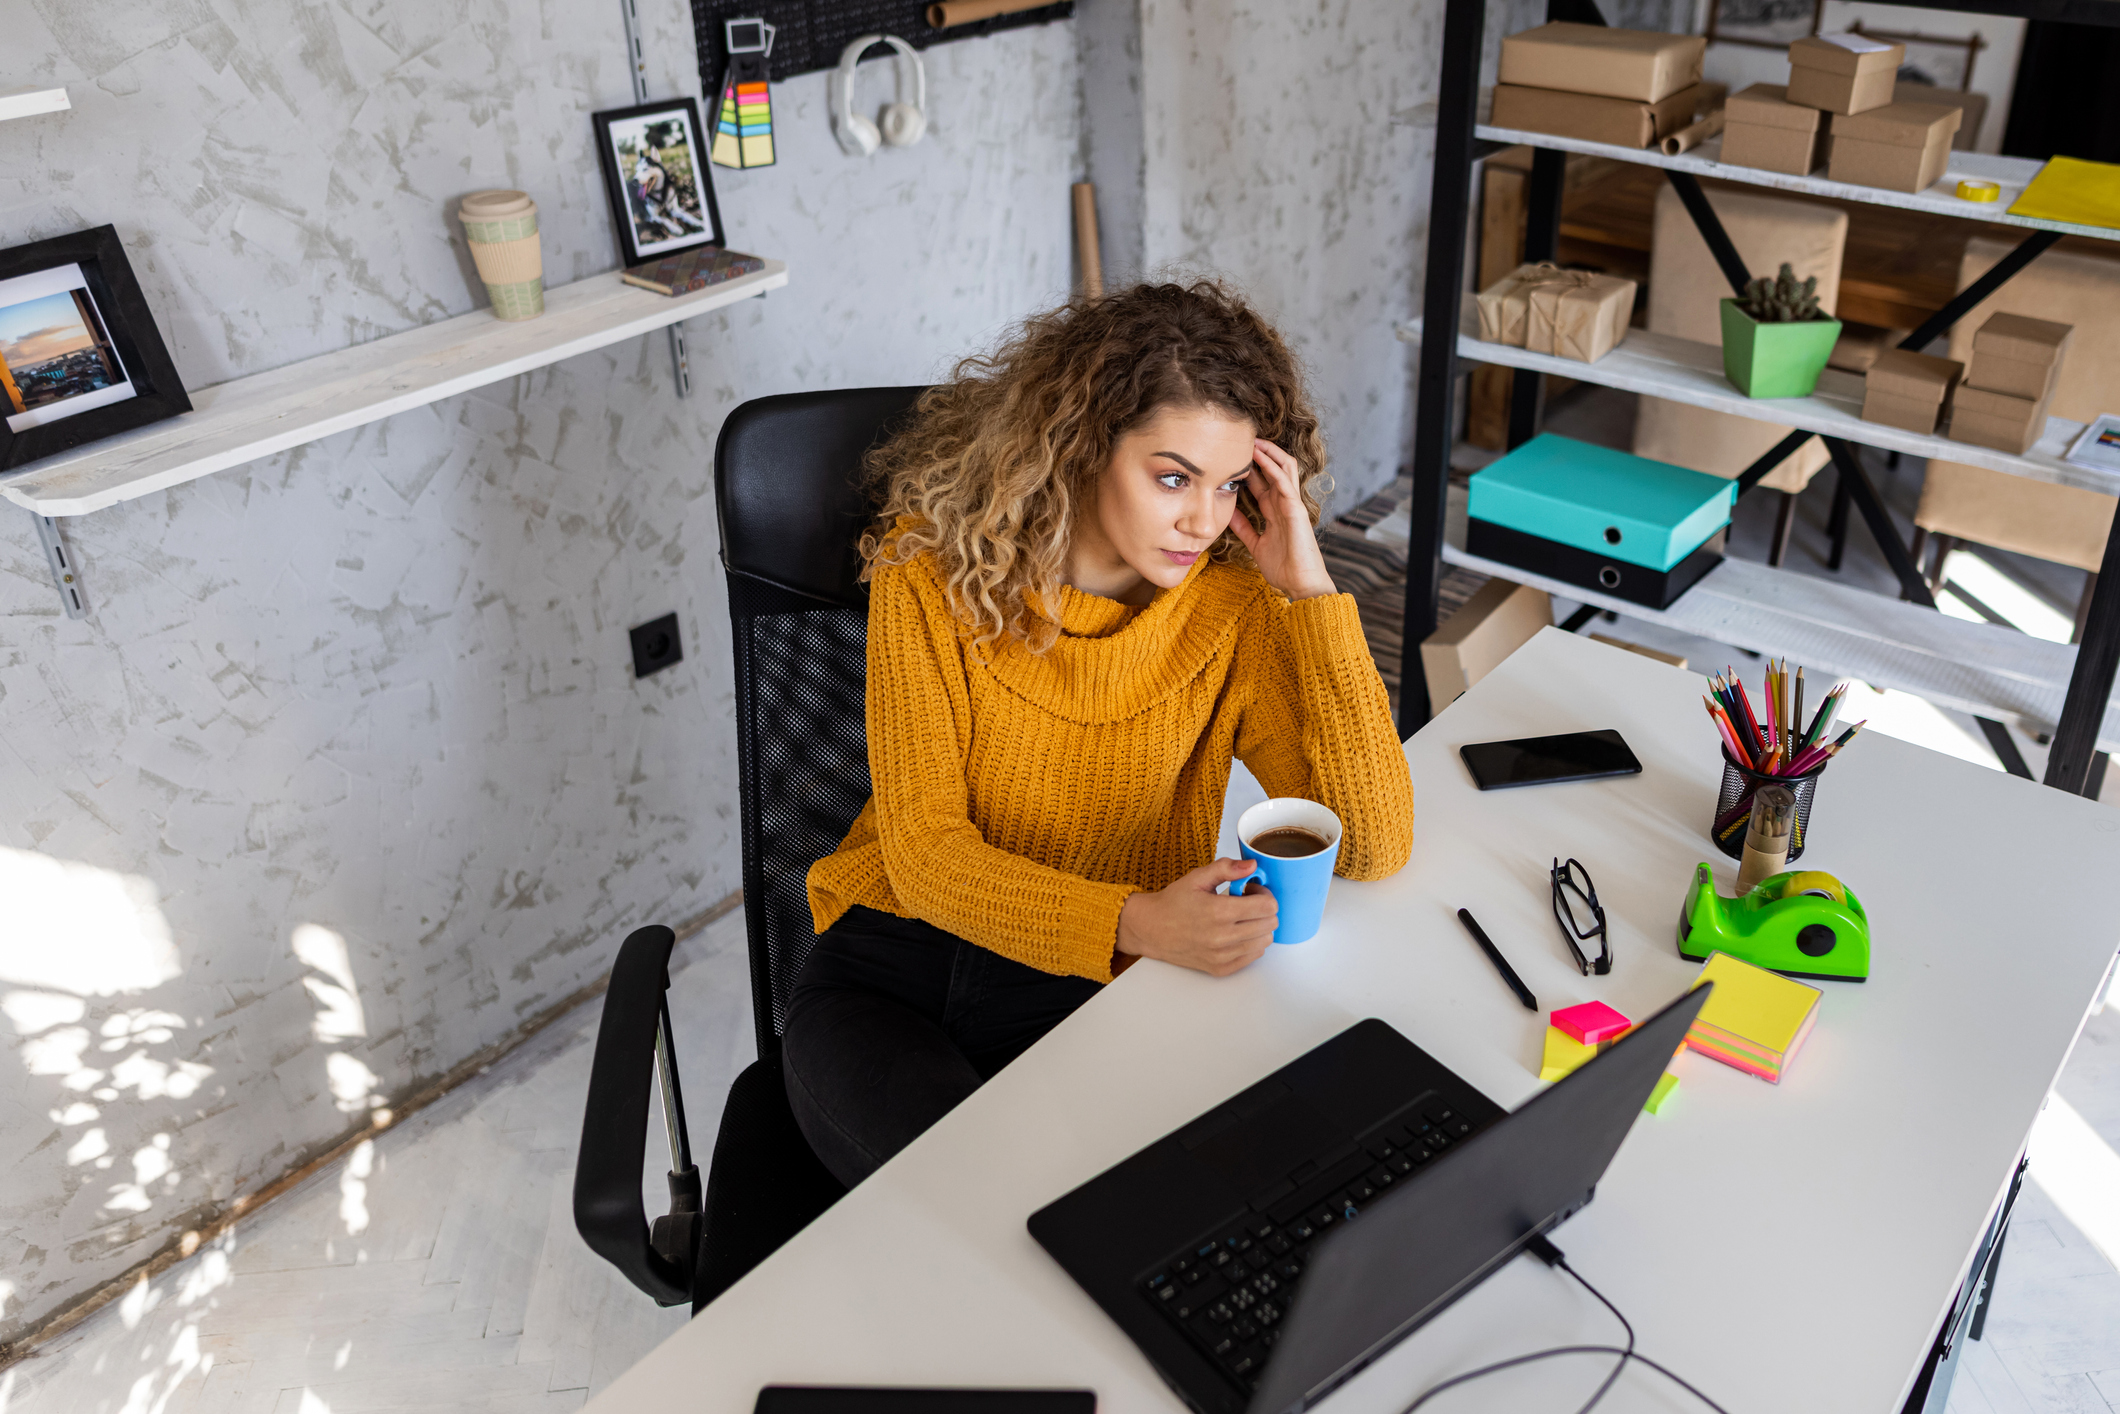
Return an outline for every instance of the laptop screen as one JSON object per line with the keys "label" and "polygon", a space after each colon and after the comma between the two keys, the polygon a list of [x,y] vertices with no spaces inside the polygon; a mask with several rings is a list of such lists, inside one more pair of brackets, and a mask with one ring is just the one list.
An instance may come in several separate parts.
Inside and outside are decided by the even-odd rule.
{"label": "laptop screen", "polygon": [[1533,1235],[1546,1231],[1586,1203],[1710,991],[1701,986],[1669,1005],[1604,1052],[1505,1118],[1468,1139],[1450,1161],[1433,1165],[1364,1209],[1359,1218],[1320,1245],[1307,1270],[1248,1414],[1287,1414],[1317,1401],[1516,1255]]}

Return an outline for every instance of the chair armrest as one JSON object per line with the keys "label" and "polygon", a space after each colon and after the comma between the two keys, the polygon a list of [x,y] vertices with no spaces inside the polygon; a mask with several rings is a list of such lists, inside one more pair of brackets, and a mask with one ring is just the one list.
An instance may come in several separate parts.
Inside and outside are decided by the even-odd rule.
{"label": "chair armrest", "polygon": [[657,1030],[668,979],[667,964],[676,940],[670,928],[654,924],[634,931],[621,945],[606,993],[590,1077],[574,1187],[574,1213],[577,1230],[590,1247],[661,1304],[672,1305],[690,1301],[690,1271],[655,1250],[641,1197]]}

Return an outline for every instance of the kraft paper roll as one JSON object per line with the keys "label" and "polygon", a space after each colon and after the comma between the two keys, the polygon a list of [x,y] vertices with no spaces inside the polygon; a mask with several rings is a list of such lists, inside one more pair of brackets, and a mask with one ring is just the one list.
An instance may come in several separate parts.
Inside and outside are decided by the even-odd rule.
{"label": "kraft paper roll", "polygon": [[946,28],[1040,7],[1051,4],[1054,0],[938,0],[926,7],[927,23],[934,28]]}
{"label": "kraft paper roll", "polygon": [[1725,122],[1725,114],[1718,109],[1707,117],[1663,138],[1659,146],[1664,155],[1671,156],[1679,155],[1696,147],[1723,131]]}
{"label": "kraft paper roll", "polygon": [[1084,296],[1090,299],[1100,298],[1105,293],[1097,226],[1094,184],[1077,183],[1072,186],[1073,211],[1078,255]]}

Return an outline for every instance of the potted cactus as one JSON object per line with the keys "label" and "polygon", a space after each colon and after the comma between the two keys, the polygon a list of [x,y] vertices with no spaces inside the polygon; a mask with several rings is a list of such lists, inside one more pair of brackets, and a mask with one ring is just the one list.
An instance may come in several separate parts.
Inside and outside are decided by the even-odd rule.
{"label": "potted cactus", "polygon": [[1819,308],[1816,276],[1797,282],[1790,264],[1783,262],[1776,279],[1758,278],[1749,282],[1742,297],[1721,300],[1722,350],[1726,375],[1746,396],[1757,398],[1801,397],[1811,394],[1839,336],[1842,324]]}

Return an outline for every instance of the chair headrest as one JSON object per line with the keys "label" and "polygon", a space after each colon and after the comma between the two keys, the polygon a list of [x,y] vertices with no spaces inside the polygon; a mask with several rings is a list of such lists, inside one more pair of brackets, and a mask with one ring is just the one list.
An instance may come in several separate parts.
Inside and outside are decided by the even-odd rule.
{"label": "chair headrest", "polygon": [[874,512],[859,486],[861,458],[885,438],[926,388],[913,386],[823,391],[774,396],[745,402],[728,416],[716,445],[715,476],[724,563],[728,571],[825,604],[864,606],[866,600],[856,543]]}

